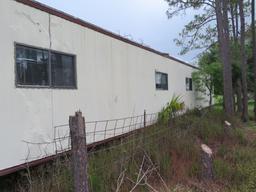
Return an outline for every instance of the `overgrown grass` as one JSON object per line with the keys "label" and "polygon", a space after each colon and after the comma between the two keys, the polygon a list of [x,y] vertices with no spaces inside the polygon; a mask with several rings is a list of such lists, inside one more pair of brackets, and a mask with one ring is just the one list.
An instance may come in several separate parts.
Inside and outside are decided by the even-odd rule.
{"label": "overgrown grass", "polygon": [[62,158],[48,164],[43,165],[36,168],[32,170],[27,169],[18,173],[5,177],[0,178],[0,191],[3,192],[45,192],[47,191],[58,192],[62,191],[69,192],[73,191],[72,183],[72,175],[70,171],[70,162],[68,157],[62,157]]}
{"label": "overgrown grass", "polygon": [[[159,191],[167,191],[166,186],[167,184],[170,191],[202,191],[201,176],[201,156],[200,145],[204,143],[210,146],[214,152],[214,173],[215,177],[213,182],[214,186],[212,192],[216,187],[222,191],[256,191],[256,137],[247,138],[247,129],[256,134],[256,129],[243,128],[246,126],[239,121],[239,117],[227,118],[221,110],[192,110],[183,115],[176,118],[169,124],[160,122],[157,124],[148,128],[142,132],[134,134],[96,150],[89,151],[89,165],[88,169],[89,177],[90,191],[97,192],[105,192],[116,191],[119,185],[122,192],[130,191],[138,180],[138,176],[152,166],[156,169],[146,177],[146,182]],[[62,191],[72,191],[72,177],[69,161],[60,161],[30,172],[30,177],[26,171],[9,182],[13,185],[6,191],[20,191],[16,189],[24,189],[24,191],[38,192],[45,191],[53,192]],[[137,186],[135,191],[151,191],[143,178],[141,183]],[[231,122],[232,126],[228,132],[224,132],[224,120]]]}
{"label": "overgrown grass", "polygon": [[254,102],[253,101],[249,101],[248,104],[249,116],[250,120],[254,120]]}

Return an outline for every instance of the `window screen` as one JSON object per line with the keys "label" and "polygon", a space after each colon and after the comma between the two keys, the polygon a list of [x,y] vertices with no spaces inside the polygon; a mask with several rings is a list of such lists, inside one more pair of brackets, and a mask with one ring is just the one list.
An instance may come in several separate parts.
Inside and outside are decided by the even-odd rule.
{"label": "window screen", "polygon": [[192,89],[192,78],[186,78],[186,90],[188,91],[192,91],[193,87]]}
{"label": "window screen", "polygon": [[[70,55],[59,53],[49,50],[45,50],[41,49],[33,48],[21,45],[16,45],[16,84],[22,86],[39,86],[67,88],[75,88],[76,86],[75,57]],[[51,55],[51,61],[49,56],[49,55]]]}
{"label": "window screen", "polygon": [[163,90],[168,90],[168,74],[163,73],[159,72],[156,72],[155,75],[156,89]]}

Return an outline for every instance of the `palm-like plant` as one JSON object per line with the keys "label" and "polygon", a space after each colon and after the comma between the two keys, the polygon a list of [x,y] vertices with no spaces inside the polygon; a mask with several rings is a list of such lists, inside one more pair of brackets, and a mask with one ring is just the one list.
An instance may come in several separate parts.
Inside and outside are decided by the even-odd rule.
{"label": "palm-like plant", "polygon": [[175,118],[179,112],[183,110],[185,107],[184,103],[181,96],[178,96],[174,95],[171,100],[171,101],[167,103],[166,107],[163,108],[159,115],[159,121],[164,123],[168,123],[170,120]]}

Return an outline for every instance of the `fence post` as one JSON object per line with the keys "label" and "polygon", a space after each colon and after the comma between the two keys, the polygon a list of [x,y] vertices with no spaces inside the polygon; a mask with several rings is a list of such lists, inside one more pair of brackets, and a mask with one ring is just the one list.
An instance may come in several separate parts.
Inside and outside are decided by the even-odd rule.
{"label": "fence post", "polygon": [[146,129],[145,131],[146,125],[146,110],[144,110],[144,114],[143,117],[144,115],[143,126],[143,132],[142,130],[143,138],[143,145],[145,145],[146,135],[145,137]]}
{"label": "fence post", "polygon": [[144,129],[146,126],[146,110],[144,110]]}
{"label": "fence post", "polygon": [[69,117],[69,121],[71,140],[72,161],[72,170],[73,174],[74,190],[76,192],[88,192],[87,168],[87,153],[86,140],[85,125],[85,121],[81,111],[75,113],[75,116],[71,116]]}

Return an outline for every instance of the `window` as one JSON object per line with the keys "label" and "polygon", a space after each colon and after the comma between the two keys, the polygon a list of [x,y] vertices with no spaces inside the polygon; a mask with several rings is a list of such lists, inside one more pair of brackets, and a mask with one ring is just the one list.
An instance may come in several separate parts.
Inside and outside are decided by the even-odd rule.
{"label": "window", "polygon": [[74,56],[69,55],[47,50],[33,48],[21,45],[16,45],[16,84],[19,86],[32,86],[43,87],[66,88],[76,88],[75,64],[75,60]]}
{"label": "window", "polygon": [[192,78],[186,78],[186,90],[188,91],[192,91],[193,90],[192,86],[193,88],[192,82]]}
{"label": "window", "polygon": [[156,89],[161,90],[168,90],[168,74],[163,73],[159,72],[157,72],[155,73]]}
{"label": "window", "polygon": [[74,57],[62,54],[52,52],[51,55],[52,76],[52,83],[54,87],[74,87],[75,85],[75,75],[74,61]]}
{"label": "window", "polygon": [[45,86],[49,85],[49,71],[48,62],[49,58],[48,51],[19,46],[16,46],[16,55],[17,83],[20,85],[34,85]]}

